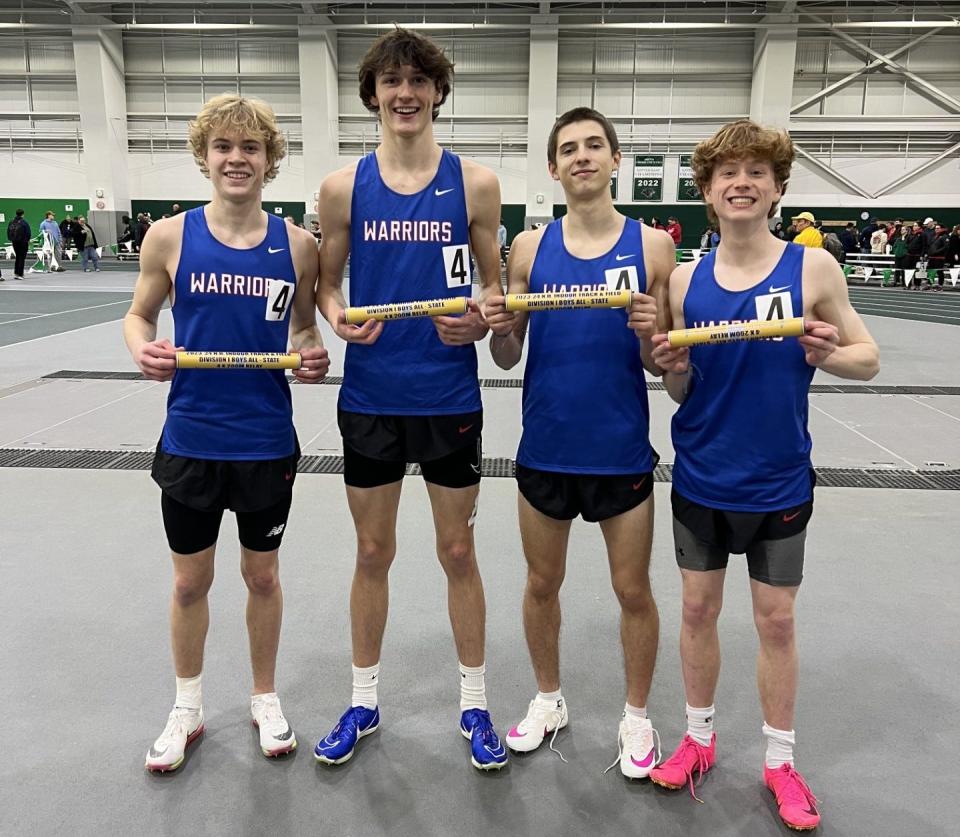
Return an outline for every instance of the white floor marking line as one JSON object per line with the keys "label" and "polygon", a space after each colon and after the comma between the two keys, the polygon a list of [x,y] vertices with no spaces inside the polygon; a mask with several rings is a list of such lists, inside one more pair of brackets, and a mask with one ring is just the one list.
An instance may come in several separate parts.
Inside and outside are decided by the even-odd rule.
{"label": "white floor marking line", "polygon": [[13,342],[4,344],[0,344],[0,351],[6,348],[10,348],[23,345],[30,343],[62,336],[97,327],[113,325],[122,321],[122,317],[99,323],[95,323],[42,336]]}
{"label": "white floor marking line", "polygon": [[154,386],[148,387],[139,387],[134,391],[58,422],[43,428],[41,428],[27,435],[19,437],[9,442],[4,443],[1,447],[11,447],[23,441],[41,433],[48,431],[107,407],[131,397],[139,395],[162,382],[149,382]]}
{"label": "white floor marking line", "polygon": [[325,432],[333,425],[336,420],[334,419],[327,422],[321,429],[321,430],[308,440],[301,448],[302,450],[306,450],[312,442]]}
{"label": "white floor marking line", "polygon": [[874,440],[822,409],[811,402],[810,405],[813,409],[819,412],[823,415],[839,424],[850,431],[889,454],[904,462],[912,468],[916,470],[918,466]]}
{"label": "white floor marking line", "polygon": [[916,398],[911,396],[907,396],[908,399],[920,405],[943,415],[955,421],[960,422],[960,417],[939,409]]}
{"label": "white floor marking line", "polygon": [[14,320],[4,322],[0,322],[0,326],[18,323],[36,319],[57,316],[102,308],[117,305],[130,303],[130,298],[122,300],[118,300],[113,302],[60,311],[24,317]]}

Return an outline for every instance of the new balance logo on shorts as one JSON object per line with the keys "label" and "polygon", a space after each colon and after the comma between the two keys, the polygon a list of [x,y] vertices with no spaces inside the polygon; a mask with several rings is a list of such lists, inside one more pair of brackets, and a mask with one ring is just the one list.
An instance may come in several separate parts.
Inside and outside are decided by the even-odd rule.
{"label": "new balance logo on shorts", "polygon": [[265,535],[268,537],[279,536],[283,531],[285,527],[285,523],[274,527]]}

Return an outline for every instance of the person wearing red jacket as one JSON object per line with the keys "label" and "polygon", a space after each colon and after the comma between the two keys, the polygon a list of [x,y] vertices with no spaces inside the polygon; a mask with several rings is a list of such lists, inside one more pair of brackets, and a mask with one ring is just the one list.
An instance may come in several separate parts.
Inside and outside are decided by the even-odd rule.
{"label": "person wearing red jacket", "polygon": [[668,218],[668,223],[666,230],[672,238],[676,247],[680,246],[682,235],[682,229],[677,217],[672,216]]}

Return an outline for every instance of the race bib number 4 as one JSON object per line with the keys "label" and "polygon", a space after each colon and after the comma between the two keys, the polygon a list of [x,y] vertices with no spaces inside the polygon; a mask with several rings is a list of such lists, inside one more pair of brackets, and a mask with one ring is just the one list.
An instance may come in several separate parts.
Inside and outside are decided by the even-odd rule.
{"label": "race bib number 4", "polygon": [[276,279],[268,279],[268,292],[265,319],[269,321],[279,321],[284,319],[293,299],[295,287],[294,283]]}
{"label": "race bib number 4", "polygon": [[442,248],[446,284],[448,288],[460,288],[471,284],[469,244],[446,246]]}

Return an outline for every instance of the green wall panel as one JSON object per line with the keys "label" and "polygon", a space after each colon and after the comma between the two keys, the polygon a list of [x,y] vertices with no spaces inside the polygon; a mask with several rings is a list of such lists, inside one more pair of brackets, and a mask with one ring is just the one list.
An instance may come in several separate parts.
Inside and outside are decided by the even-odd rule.
{"label": "green wall panel", "polygon": [[[13,219],[18,208],[24,209],[24,216],[29,224],[34,235],[36,235],[47,211],[53,211],[58,222],[62,220],[66,214],[71,214],[75,217],[80,214],[86,215],[89,210],[89,203],[86,199],[72,198],[10,198],[0,197],[0,212],[4,217],[0,234],[0,244],[6,244],[6,225]],[[65,208],[72,205],[72,211]]]}

